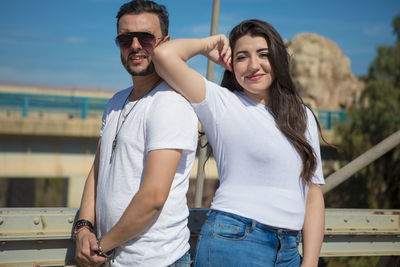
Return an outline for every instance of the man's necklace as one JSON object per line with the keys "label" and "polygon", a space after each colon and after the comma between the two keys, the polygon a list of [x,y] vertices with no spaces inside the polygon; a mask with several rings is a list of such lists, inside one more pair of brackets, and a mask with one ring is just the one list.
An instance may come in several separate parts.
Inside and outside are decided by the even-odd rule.
{"label": "man's necklace", "polygon": [[[114,139],[112,143],[112,150],[109,163],[111,164],[112,162],[113,157],[114,153],[117,143],[117,138],[120,131],[128,116],[135,107],[140,101],[142,99],[138,99],[136,102],[128,112],[127,114],[123,114],[123,119],[120,126],[120,122],[121,114],[124,113],[125,108],[128,102],[129,102],[129,99],[130,93],[124,102],[124,106],[119,115],[117,124],[116,131]],[[133,90],[133,88],[131,92],[132,94]]]}
{"label": "man's necklace", "polygon": [[[126,114],[123,114],[123,119],[120,126],[120,121],[122,113],[124,113],[125,108],[127,104],[128,102],[129,104],[129,99],[130,95],[134,93],[134,88],[132,88],[132,90],[128,95],[124,102],[124,106],[122,110],[120,112],[117,123],[115,136],[113,141],[112,144],[112,149],[109,163],[111,164],[112,162],[113,157],[115,149],[117,145],[117,141],[118,135],[127,118],[131,112],[132,112],[135,107],[140,101],[143,98],[138,99],[136,102]],[[161,78],[159,78],[154,84],[150,90],[149,91],[149,92],[153,90],[159,83],[161,80]]]}

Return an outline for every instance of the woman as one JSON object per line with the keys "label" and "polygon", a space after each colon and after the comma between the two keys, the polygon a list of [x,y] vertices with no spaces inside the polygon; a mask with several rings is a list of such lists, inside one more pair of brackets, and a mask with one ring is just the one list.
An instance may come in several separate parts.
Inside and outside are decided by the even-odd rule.
{"label": "woman", "polygon": [[[199,237],[195,260],[195,266],[299,266],[301,261],[297,246],[303,234],[303,258],[300,266],[317,266],[324,230],[324,203],[320,184],[324,183],[322,172],[319,146],[318,131],[319,126],[312,113],[303,103],[295,87],[289,72],[289,59],[284,43],[275,29],[267,23],[259,20],[248,20],[242,22],[232,30],[229,40],[222,34],[201,39],[180,39],[167,42],[155,49],[153,61],[160,76],[192,103],[212,147],[219,173],[220,185],[213,200],[211,211]],[[221,86],[207,80],[187,65],[186,61],[198,54],[202,54],[227,69]]]}

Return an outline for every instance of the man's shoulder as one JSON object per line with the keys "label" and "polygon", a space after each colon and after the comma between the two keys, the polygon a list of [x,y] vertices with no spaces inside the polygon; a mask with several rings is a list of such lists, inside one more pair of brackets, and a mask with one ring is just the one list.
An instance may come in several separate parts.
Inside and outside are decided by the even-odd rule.
{"label": "man's shoulder", "polygon": [[190,104],[182,95],[178,93],[173,89],[165,82],[162,82],[156,89],[153,96],[155,102],[160,102],[169,101],[167,102],[173,101],[173,103],[181,103],[185,105],[190,105]]}
{"label": "man's shoulder", "polygon": [[191,104],[181,95],[175,91],[165,82],[163,82],[152,92],[152,96],[151,101],[148,106],[148,113],[151,116],[158,116],[163,118],[167,120],[171,119],[175,121],[183,121],[187,122],[188,120],[197,121],[197,117],[195,114]]}
{"label": "man's shoulder", "polygon": [[114,94],[109,100],[107,105],[109,106],[120,105],[121,102],[125,102],[125,101],[129,95],[132,89],[132,87],[128,87],[128,88],[121,90]]}
{"label": "man's shoulder", "polygon": [[121,90],[120,90],[113,95],[111,99],[126,99],[128,95],[129,95],[132,89],[132,86]]}

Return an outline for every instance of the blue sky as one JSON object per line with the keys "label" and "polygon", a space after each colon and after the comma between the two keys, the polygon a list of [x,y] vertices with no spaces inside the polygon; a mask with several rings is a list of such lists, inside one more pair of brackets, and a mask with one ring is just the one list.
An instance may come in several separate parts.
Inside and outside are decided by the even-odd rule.
{"label": "blue sky", "polygon": [[[0,83],[15,83],[31,85],[42,85],[69,88],[95,88],[115,91],[130,85],[132,80],[120,64],[119,51],[113,40],[116,34],[115,17],[120,6],[127,1],[112,0],[0,0]],[[334,1],[304,0],[220,0],[219,32],[228,34],[230,29],[244,19],[256,18],[268,21],[278,30],[284,39],[289,40],[299,33],[312,32],[328,38],[335,42],[351,61],[352,72],[357,75],[366,74],[369,64],[376,55],[376,47],[380,45],[393,45],[395,41],[392,29],[392,20],[400,11],[400,0],[338,0]],[[161,0],[157,2],[166,6],[170,14],[170,38],[194,38],[207,36],[210,31],[212,0],[185,1],[181,0]],[[195,57],[189,64],[205,75],[207,61],[200,57]],[[222,68],[216,67],[216,80]]]}

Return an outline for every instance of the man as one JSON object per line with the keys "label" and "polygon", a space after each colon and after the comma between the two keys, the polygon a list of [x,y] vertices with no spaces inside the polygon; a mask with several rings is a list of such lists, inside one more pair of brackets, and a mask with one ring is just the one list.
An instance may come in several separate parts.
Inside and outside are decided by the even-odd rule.
{"label": "man", "polygon": [[[182,266],[190,266],[189,246],[188,242],[190,233],[187,227],[188,208],[186,202],[186,194],[188,187],[188,180],[193,163],[197,144],[197,119],[190,105],[183,97],[172,90],[155,72],[151,55],[153,49],[161,43],[169,40],[168,29],[168,14],[164,6],[148,1],[137,0],[124,4],[117,15],[117,27],[118,35],[115,42],[120,46],[121,62],[132,77],[133,87],[120,91],[111,98],[103,114],[102,125],[96,156],[85,185],[78,220],[74,228],[74,236],[76,240],[76,261],[83,266],[92,266],[104,263],[117,266],[173,266],[178,263]],[[97,225],[97,240],[93,230],[93,224]]]}

